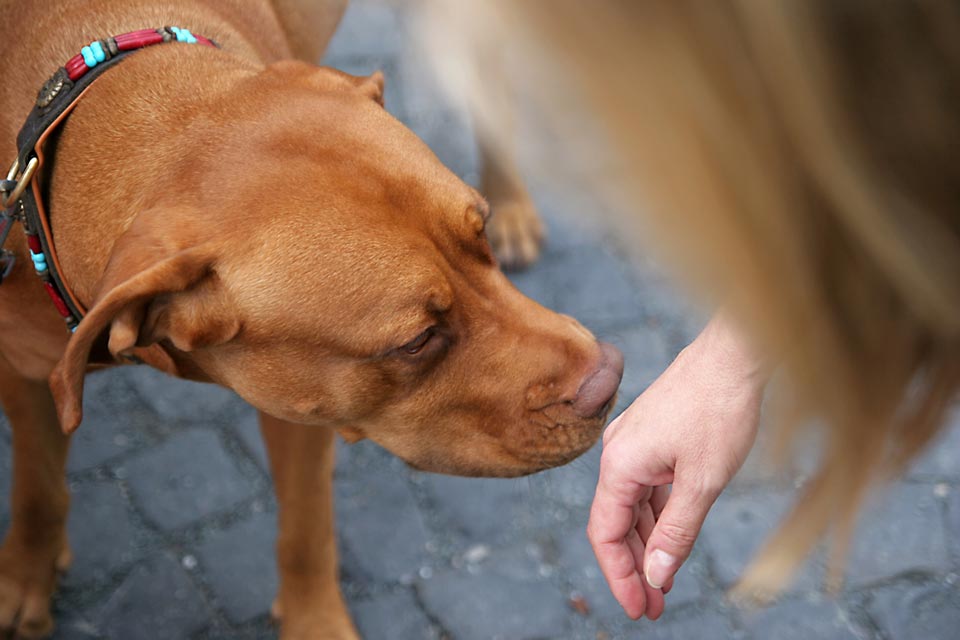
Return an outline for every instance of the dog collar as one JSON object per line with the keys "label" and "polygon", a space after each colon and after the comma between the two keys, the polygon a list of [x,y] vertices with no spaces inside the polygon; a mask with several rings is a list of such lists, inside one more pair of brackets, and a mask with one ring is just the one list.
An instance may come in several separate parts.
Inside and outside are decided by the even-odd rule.
{"label": "dog collar", "polygon": [[220,47],[214,41],[176,26],[136,31],[92,42],[55,72],[40,90],[35,104],[17,138],[18,154],[5,179],[0,182],[0,283],[11,272],[14,262],[15,253],[2,248],[15,222],[20,221],[23,225],[35,272],[41,279],[48,294],[70,331],[74,331],[87,311],[64,280],[55,249],[49,217],[44,205],[39,173],[45,167],[44,144],[59,127],[74,108],[91,84],[106,70],[134,51],[150,46],[168,42],[197,43],[213,47]]}

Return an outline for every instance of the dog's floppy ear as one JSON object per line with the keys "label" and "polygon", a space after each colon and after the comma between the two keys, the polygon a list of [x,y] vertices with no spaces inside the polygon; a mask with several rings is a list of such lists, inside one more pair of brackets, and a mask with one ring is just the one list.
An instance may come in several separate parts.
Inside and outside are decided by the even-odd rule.
{"label": "dog's floppy ear", "polygon": [[[140,215],[116,243],[95,294],[94,302],[72,336],[61,359],[52,372],[49,380],[62,428],[68,434],[78,427],[82,418],[83,381],[92,347],[104,332],[109,333],[108,346],[114,357],[130,354],[136,347],[147,346],[163,340],[184,351],[228,339],[237,332],[238,322],[213,312],[208,319],[200,318],[208,306],[217,306],[209,283],[214,274],[216,248],[212,242],[193,243],[187,225],[179,225],[174,222],[185,218],[166,212],[150,211]],[[175,373],[169,356],[165,356],[168,372]],[[176,226],[176,232],[163,228],[171,225]]]}

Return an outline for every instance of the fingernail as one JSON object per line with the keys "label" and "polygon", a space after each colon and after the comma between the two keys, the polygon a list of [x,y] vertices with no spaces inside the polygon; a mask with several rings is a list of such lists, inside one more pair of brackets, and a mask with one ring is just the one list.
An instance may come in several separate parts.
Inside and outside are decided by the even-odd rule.
{"label": "fingernail", "polygon": [[677,558],[657,548],[650,554],[645,571],[645,576],[648,584],[652,587],[657,589],[661,588],[674,573],[680,564]]}

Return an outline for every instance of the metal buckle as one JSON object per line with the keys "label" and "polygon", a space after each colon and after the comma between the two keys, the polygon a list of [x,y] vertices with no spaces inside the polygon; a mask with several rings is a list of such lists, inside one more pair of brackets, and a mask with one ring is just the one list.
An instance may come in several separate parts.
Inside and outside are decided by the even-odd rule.
{"label": "metal buckle", "polygon": [[23,193],[29,185],[39,164],[38,158],[34,155],[29,161],[26,167],[18,177],[17,175],[20,168],[19,158],[15,159],[13,164],[7,174],[6,179],[0,182],[0,208],[4,209],[8,208],[21,198]]}

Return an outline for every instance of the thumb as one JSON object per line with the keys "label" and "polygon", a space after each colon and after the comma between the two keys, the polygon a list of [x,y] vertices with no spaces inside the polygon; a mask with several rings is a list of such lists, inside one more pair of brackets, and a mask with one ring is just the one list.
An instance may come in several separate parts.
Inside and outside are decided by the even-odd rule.
{"label": "thumb", "polygon": [[707,490],[675,482],[671,493],[656,524],[647,541],[644,563],[644,572],[648,584],[655,588],[661,588],[679,569],[689,556],[708,512],[721,490]]}

